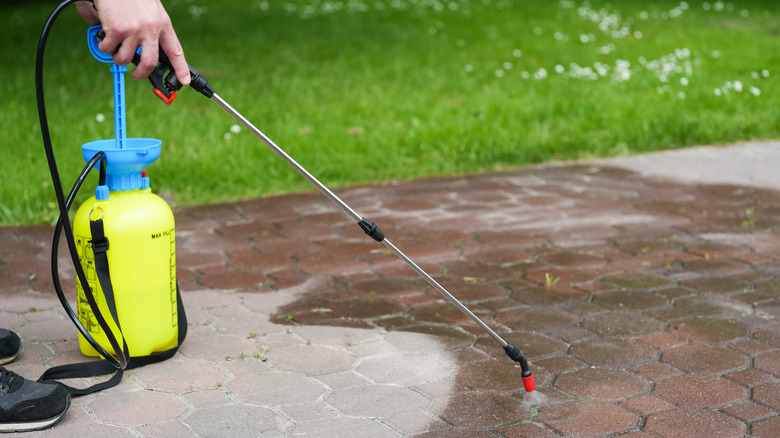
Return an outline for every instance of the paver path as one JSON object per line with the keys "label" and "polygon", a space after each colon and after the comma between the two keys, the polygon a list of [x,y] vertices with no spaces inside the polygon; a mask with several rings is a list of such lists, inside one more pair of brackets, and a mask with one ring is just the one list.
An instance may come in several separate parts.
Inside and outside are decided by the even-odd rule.
{"label": "paver path", "polygon": [[[771,164],[777,144],[696,149],[617,160],[519,168],[506,172],[338,190],[347,203],[380,226],[392,241],[529,358],[540,394],[525,395],[518,370],[498,345],[401,262],[370,239],[318,192],[176,210],[178,273],[191,330],[180,354],[170,361],[130,372],[120,387],[76,400],[56,428],[22,436],[351,436],[534,437],[539,436],[774,437],[780,429],[780,237],[777,230],[780,195]],[[80,360],[74,330],[51,293],[48,259],[49,227],[0,228],[0,325],[19,331],[26,348],[10,369],[31,378],[48,366]],[[753,168],[733,181],[732,168]],[[666,174],[673,165],[691,172]]]}

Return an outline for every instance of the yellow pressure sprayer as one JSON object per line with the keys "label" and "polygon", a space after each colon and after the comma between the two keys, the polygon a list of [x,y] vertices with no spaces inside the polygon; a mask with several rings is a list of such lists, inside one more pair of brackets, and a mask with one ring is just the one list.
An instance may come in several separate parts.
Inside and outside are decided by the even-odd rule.
{"label": "yellow pressure sprayer", "polygon": [[[114,101],[114,139],[85,143],[81,153],[87,163],[66,200],[60,182],[50,140],[43,96],[42,69],[43,47],[53,20],[72,0],[67,0],[52,14],[41,38],[36,67],[36,89],[44,143],[60,210],[52,247],[52,276],[59,299],[78,329],[80,349],[84,355],[105,360],[59,366],[48,369],[39,380],[51,380],[111,374],[119,369],[109,380],[86,388],[72,388],[64,385],[72,395],[84,395],[119,384],[124,370],[164,360],[173,356],[186,336],[187,322],[176,280],[175,222],[173,213],[165,201],[152,192],[145,169],[161,155],[161,140],[147,138],[127,138],[127,131],[124,75],[128,68],[113,63],[110,55],[100,52],[98,46],[102,31],[99,25],[88,30],[88,46],[94,58],[111,65]],[[72,310],[62,291],[57,264],[60,234],[65,235],[76,273],[77,311]],[[77,211],[71,229],[67,213],[88,173],[99,165],[100,177],[95,194],[84,202]]]}
{"label": "yellow pressure sprayer", "polygon": [[[112,64],[110,69],[113,77],[115,138],[111,140],[99,140],[82,145],[83,158],[88,161],[100,151],[106,155],[106,184],[97,186],[95,195],[83,203],[76,213],[73,228],[77,250],[91,290],[98,298],[98,306],[103,314],[110,313],[98,273],[99,264],[92,234],[93,223],[100,220],[110,245],[105,250],[118,318],[121,325],[121,332],[134,356],[144,356],[174,347],[177,343],[177,309],[174,216],[166,202],[150,191],[150,177],[144,175],[144,169],[158,158],[161,152],[161,140],[145,138],[126,138],[124,78],[127,67],[113,64],[111,56],[99,51],[97,34],[102,30],[97,25],[88,31],[88,45],[94,57],[102,62]],[[97,322],[86,297],[85,287],[77,280],[79,320],[97,341],[113,354],[106,335]],[[80,335],[80,348],[86,356],[99,356],[84,336]]]}

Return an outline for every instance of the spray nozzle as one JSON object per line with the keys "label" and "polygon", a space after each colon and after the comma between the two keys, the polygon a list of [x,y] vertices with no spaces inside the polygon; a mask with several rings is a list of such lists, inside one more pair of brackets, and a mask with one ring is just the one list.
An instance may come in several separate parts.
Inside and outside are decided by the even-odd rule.
{"label": "spray nozzle", "polygon": [[[160,47],[159,54],[158,63],[151,73],[148,78],[153,87],[153,92],[164,102],[170,105],[177,96],[176,91],[180,90],[182,86],[175,73],[171,64],[170,60]],[[191,79],[190,84],[191,87],[205,96],[210,98],[214,95],[214,91],[205,79],[192,66],[188,64]],[[137,51],[133,58],[132,63],[136,65],[140,64],[140,51]],[[105,32],[101,29],[94,34],[97,39],[102,40],[105,36]]]}

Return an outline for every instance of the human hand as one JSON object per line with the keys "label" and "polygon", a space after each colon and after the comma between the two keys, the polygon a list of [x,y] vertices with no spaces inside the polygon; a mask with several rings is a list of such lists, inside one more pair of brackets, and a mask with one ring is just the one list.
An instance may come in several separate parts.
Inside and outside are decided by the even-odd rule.
{"label": "human hand", "polygon": [[190,83],[190,71],[184,56],[182,47],[175,33],[170,18],[159,0],[94,0],[94,4],[88,1],[76,2],[77,9],[87,22],[93,25],[101,24],[106,35],[98,46],[103,53],[112,53],[115,64],[125,65],[131,62],[138,47],[142,49],[140,61],[131,76],[135,79],[146,79],[157,64],[160,48],[166,53],[179,80],[184,86]]}

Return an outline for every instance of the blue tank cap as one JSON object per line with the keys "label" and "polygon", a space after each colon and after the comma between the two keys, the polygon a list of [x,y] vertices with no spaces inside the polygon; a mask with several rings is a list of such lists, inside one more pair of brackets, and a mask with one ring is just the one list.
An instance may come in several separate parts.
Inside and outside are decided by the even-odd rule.
{"label": "blue tank cap", "polygon": [[104,185],[98,185],[95,190],[95,196],[96,200],[101,201],[110,199],[109,198],[109,190],[108,186]]}

